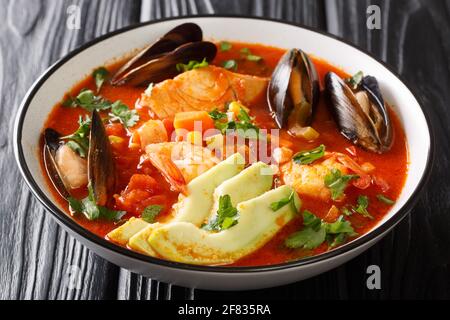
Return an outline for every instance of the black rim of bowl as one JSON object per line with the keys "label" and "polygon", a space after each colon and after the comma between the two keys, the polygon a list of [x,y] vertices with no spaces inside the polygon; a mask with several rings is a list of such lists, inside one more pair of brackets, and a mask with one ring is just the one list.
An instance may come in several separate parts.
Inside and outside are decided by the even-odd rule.
{"label": "black rim of bowl", "polygon": [[[14,147],[15,157],[22,175],[32,192],[44,206],[60,223],[94,244],[129,258],[157,265],[171,268],[213,273],[250,273],[283,270],[303,266],[330,259],[353,250],[390,230],[406,216],[418,200],[423,189],[430,175],[434,156],[434,136],[429,117],[418,98],[403,79],[387,65],[365,50],[341,38],[317,29],[294,23],[286,22],[275,19],[238,15],[198,15],[194,16],[173,17],[135,24],[111,32],[101,36],[83,45],[72,51],[48,68],[35,82],[26,94],[19,108],[14,128]],[[44,82],[66,62],[86,49],[106,39],[125,32],[145,26],[167,21],[176,20],[198,19],[199,18],[226,18],[249,19],[274,22],[301,28],[314,32],[339,41],[356,49],[367,55],[382,65],[398,78],[414,96],[418,103],[426,120],[430,141],[430,145],[427,155],[426,167],[420,180],[411,196],[401,208],[388,220],[362,236],[342,246],[322,254],[279,264],[263,266],[250,266],[236,267],[195,265],[165,260],[144,255],[116,245],[98,236],[79,225],[65,212],[59,209],[54,203],[39,187],[33,177],[26,163],[21,145],[22,137],[23,122],[30,103]]]}

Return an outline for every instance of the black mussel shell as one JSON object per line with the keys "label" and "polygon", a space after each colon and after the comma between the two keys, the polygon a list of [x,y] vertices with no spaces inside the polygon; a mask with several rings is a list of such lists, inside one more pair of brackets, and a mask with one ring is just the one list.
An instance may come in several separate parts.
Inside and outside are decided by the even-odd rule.
{"label": "black mussel shell", "polygon": [[187,43],[201,41],[203,36],[201,28],[196,23],[184,23],[172,29],[162,37],[155,42],[149,45],[142,50],[121,67],[114,75],[111,80],[112,85],[119,85],[125,83],[123,77],[131,71],[143,65],[148,62],[172,51],[178,47]]}
{"label": "black mussel shell", "polygon": [[329,106],[340,131],[342,135],[355,144],[373,152],[379,153],[383,153],[390,150],[393,138],[391,121],[377,82],[376,78],[369,76],[364,77],[353,91],[337,74],[330,72],[325,75],[325,82],[326,90],[330,100]]}
{"label": "black mussel shell", "polygon": [[[291,49],[283,55],[273,73],[268,88],[268,94],[267,98],[270,109],[274,113],[277,124],[280,128],[284,128],[288,125],[288,121],[294,122],[303,127],[310,125],[318,103],[320,93],[318,76],[314,65],[306,54],[301,49]],[[289,119],[291,115],[294,119]]]}
{"label": "black mussel shell", "polygon": [[43,152],[44,166],[46,170],[48,176],[53,185],[57,191],[62,197],[66,199],[70,197],[69,189],[62,178],[55,159],[56,153],[58,149],[61,145],[60,139],[60,134],[53,129],[47,128],[44,132],[44,148]]}
{"label": "black mussel shell", "polygon": [[109,197],[114,192],[116,183],[116,173],[112,150],[110,144],[102,119],[97,111],[93,111],[92,116],[92,120],[90,134],[90,139],[88,157],[88,177],[93,193],[97,205],[104,206],[106,205]]}
{"label": "black mussel shell", "polygon": [[122,82],[135,86],[144,86],[153,83],[157,83],[175,77],[179,72],[175,66],[179,63],[187,63],[192,60],[201,61],[204,59],[209,62],[213,60],[217,52],[217,49],[214,43],[205,41],[186,43],[171,52],[160,57],[161,58],[154,59],[139,67],[132,70],[122,77]]}

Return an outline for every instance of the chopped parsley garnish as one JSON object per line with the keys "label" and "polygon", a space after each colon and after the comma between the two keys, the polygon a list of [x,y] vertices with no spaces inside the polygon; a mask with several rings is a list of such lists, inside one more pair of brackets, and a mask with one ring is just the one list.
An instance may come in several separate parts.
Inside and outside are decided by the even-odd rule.
{"label": "chopped parsley garnish", "polygon": [[90,112],[95,110],[100,111],[109,109],[111,106],[111,102],[107,100],[100,96],[95,95],[92,90],[84,89],[75,97],[77,98],[69,97],[63,104],[63,106],[68,107],[76,107],[78,106]]}
{"label": "chopped parsley garnish", "polygon": [[178,63],[176,66],[177,71],[182,72],[184,72],[199,68],[205,67],[209,65],[205,57],[203,59],[201,62],[194,60],[189,61],[188,64]]}
{"label": "chopped parsley garnish", "polygon": [[138,115],[136,110],[131,110],[124,104],[119,100],[118,100],[111,105],[111,111],[109,114],[111,122],[112,121],[120,121],[126,128],[133,127],[139,120],[139,115]]}
{"label": "chopped parsley garnish", "polygon": [[80,107],[90,112],[94,110],[101,111],[110,110],[109,116],[111,117],[111,121],[119,121],[127,128],[134,126],[139,120],[139,116],[136,110],[131,110],[124,104],[120,100],[113,102],[107,100],[100,96],[96,96],[91,90],[87,90],[85,89],[80,92],[76,98],[70,97],[63,103],[63,106],[68,107]]}
{"label": "chopped parsley garnish", "polygon": [[232,44],[231,43],[226,41],[222,41],[221,43],[220,41],[220,51],[228,51],[232,48]]}
{"label": "chopped parsley garnish", "polygon": [[361,71],[359,71],[351,77],[346,80],[348,84],[349,84],[351,88],[355,90],[358,86],[362,80],[364,76],[363,72]]}
{"label": "chopped parsley garnish", "polygon": [[237,64],[236,60],[232,59],[228,60],[227,60],[222,63],[222,67],[228,70],[232,70],[236,71],[237,69],[238,64]]}
{"label": "chopped parsley garnish", "polygon": [[367,209],[369,204],[369,200],[368,197],[363,195],[359,195],[357,201],[357,206],[355,209],[355,211],[363,216],[368,218],[373,219],[373,218],[372,214],[371,216]]}
{"label": "chopped parsley garnish", "polygon": [[259,61],[263,59],[261,58],[263,57],[252,54],[249,48],[242,48],[240,51],[245,57],[248,61],[258,62]]}
{"label": "chopped parsley garnish", "polygon": [[321,245],[326,239],[330,248],[334,247],[345,242],[348,237],[357,235],[352,227],[350,222],[345,220],[343,216],[340,216],[334,223],[328,223],[322,220],[309,211],[305,210],[303,213],[303,222],[304,228],[301,230],[290,235],[285,241],[285,246],[289,248],[296,249],[294,248],[314,249]]}
{"label": "chopped parsley garnish", "polygon": [[232,205],[231,201],[231,197],[228,195],[223,195],[219,197],[219,206],[216,215],[208,221],[208,223],[202,226],[203,229],[211,231],[219,231],[228,229],[238,223],[239,215],[237,209]]}
{"label": "chopped parsley garnish", "polygon": [[289,196],[278,201],[274,202],[270,204],[270,208],[274,211],[277,211],[283,207],[289,204],[291,205],[294,212],[298,212],[299,208],[298,210],[296,203],[295,202],[295,197],[294,192],[293,190]]}
{"label": "chopped parsley garnish", "polygon": [[226,119],[228,118],[226,113],[223,113],[218,110],[219,109],[214,109],[213,111],[209,112],[209,116],[214,120],[219,120]]}
{"label": "chopped parsley garnish", "polygon": [[393,205],[395,202],[395,201],[381,194],[379,194],[376,196],[379,201],[389,205]]}
{"label": "chopped parsley garnish", "polygon": [[87,154],[89,146],[89,136],[91,121],[90,117],[86,117],[84,121],[82,116],[80,116],[78,121],[79,127],[73,134],[59,138],[62,140],[67,140],[66,145],[81,156],[83,158],[85,158]]}
{"label": "chopped parsley garnish", "polygon": [[323,157],[325,153],[325,147],[322,143],[320,146],[311,150],[306,151],[302,151],[298,153],[293,156],[293,160],[295,163],[304,165],[305,164],[309,164]]}
{"label": "chopped parsley garnish", "polygon": [[93,79],[94,78],[97,90],[97,94],[99,92],[105,81],[109,75],[109,73],[107,69],[103,67],[102,67],[95,69],[92,75]]}
{"label": "chopped parsley garnish", "polygon": [[331,196],[333,200],[339,199],[343,194],[346,187],[347,187],[348,183],[350,180],[359,178],[359,176],[357,175],[342,175],[341,171],[335,168],[333,168],[330,172],[330,173],[325,176],[324,181],[325,185],[331,192]]}
{"label": "chopped parsley garnish", "polygon": [[228,121],[228,117],[226,113],[221,112],[216,109],[209,113],[210,117],[214,120],[215,128],[221,131],[222,134],[226,134],[228,130],[229,131],[234,131],[239,135],[245,138],[251,139],[255,139],[260,138],[259,132],[259,128],[254,124],[252,122],[254,119],[241,107],[237,116],[237,121]]}
{"label": "chopped parsley garnish", "polygon": [[71,197],[68,198],[69,205],[71,210],[76,213],[84,214],[87,219],[92,221],[93,220],[103,219],[107,220],[116,221],[120,220],[126,213],[125,211],[120,211],[112,210],[102,206],[98,206],[96,203],[93,190],[91,185],[89,182],[88,187],[88,196],[81,200]]}
{"label": "chopped parsley garnish", "polygon": [[164,208],[163,206],[159,205],[148,205],[143,211],[141,215],[141,218],[145,221],[149,223],[153,223],[154,222],[156,217]]}

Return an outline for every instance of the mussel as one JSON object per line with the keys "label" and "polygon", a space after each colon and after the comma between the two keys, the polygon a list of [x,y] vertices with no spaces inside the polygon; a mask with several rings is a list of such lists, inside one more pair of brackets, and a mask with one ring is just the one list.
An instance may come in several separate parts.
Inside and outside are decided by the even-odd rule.
{"label": "mussel", "polygon": [[196,23],[184,23],[174,28],[160,38],[155,42],[149,45],[142,50],[121,67],[113,76],[110,82],[115,85],[123,81],[122,77],[130,71],[139,67],[151,60],[156,58],[175,49],[179,46],[191,42],[202,41],[202,30]]}
{"label": "mussel", "polygon": [[108,196],[114,191],[116,182],[116,173],[111,145],[102,120],[98,112],[95,109],[92,114],[92,121],[89,141],[88,164],[88,178],[97,205],[105,206],[108,200]]}
{"label": "mussel", "polygon": [[146,47],[119,69],[111,79],[112,85],[119,85],[126,84],[138,86],[161,81],[174,77],[178,72],[176,69],[176,63],[187,63],[191,60],[201,61],[205,58],[209,63],[213,60],[216,54],[217,50],[213,43],[202,41],[202,30],[196,23],[184,23],[172,29],[154,43]]}
{"label": "mussel", "polygon": [[310,125],[318,102],[320,93],[318,76],[314,65],[306,54],[301,49],[291,49],[284,54],[280,60],[273,73],[268,88],[268,93],[267,97],[269,106],[275,117],[276,122],[279,128],[293,129],[306,127]]}
{"label": "mussel", "polygon": [[51,181],[57,191],[63,198],[68,199],[71,195],[71,191],[80,187],[86,186],[89,181],[96,203],[99,205],[104,206],[107,202],[108,197],[114,192],[116,179],[116,172],[111,148],[108,137],[105,130],[103,122],[96,110],[92,115],[87,162],[71,149],[63,140],[64,140],[58,132],[48,127],[44,132],[44,166]]}
{"label": "mussel", "polygon": [[45,168],[50,179],[56,190],[62,197],[66,199],[71,196],[69,190],[70,188],[63,178],[62,174],[57,164],[56,159],[56,154],[58,150],[62,145],[60,139],[60,134],[53,129],[47,128],[44,132],[44,156],[43,156]]}
{"label": "mussel", "polygon": [[198,41],[185,44],[178,47],[174,50],[158,58],[154,59],[139,67],[130,71],[121,77],[120,83],[126,83],[135,86],[141,86],[159,82],[176,76],[179,72],[175,66],[179,63],[187,63],[192,60],[201,61],[204,59],[209,62],[213,60],[217,52],[217,49],[214,43],[205,41]]}
{"label": "mussel", "polygon": [[355,144],[376,153],[383,153],[390,150],[393,138],[392,125],[387,108],[378,85],[377,79],[372,76],[362,76],[361,72],[346,82],[333,72],[328,72],[325,77],[325,84],[327,93],[330,101],[329,105],[335,120],[342,135]]}

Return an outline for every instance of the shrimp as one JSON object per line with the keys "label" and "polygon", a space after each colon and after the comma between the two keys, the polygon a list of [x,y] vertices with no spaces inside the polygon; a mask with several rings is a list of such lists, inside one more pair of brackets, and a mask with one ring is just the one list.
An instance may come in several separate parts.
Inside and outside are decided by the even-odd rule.
{"label": "shrimp", "polygon": [[268,79],[260,77],[239,74],[231,72],[219,67],[209,66],[185,72],[172,79],[166,80],[153,86],[150,90],[146,90],[142,95],[138,105],[150,108],[153,117],[155,115],[160,119],[169,118],[173,118],[176,113],[180,112],[201,110],[206,111],[210,111],[216,108],[223,109],[226,102],[238,100],[247,105],[252,103],[255,99],[266,91]]}
{"label": "shrimp", "polygon": [[174,189],[175,189],[186,195],[186,185],[193,179],[217,164],[220,160],[214,156],[212,152],[206,148],[185,142],[162,142],[164,143],[150,144],[145,149],[146,155],[151,163],[157,168]]}

